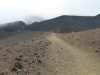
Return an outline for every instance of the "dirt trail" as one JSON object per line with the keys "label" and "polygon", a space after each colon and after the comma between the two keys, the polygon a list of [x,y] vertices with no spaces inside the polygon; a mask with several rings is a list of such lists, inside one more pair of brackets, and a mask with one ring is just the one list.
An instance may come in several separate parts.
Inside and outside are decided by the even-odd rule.
{"label": "dirt trail", "polygon": [[87,51],[81,48],[79,48],[75,46],[69,44],[58,38],[57,38],[55,34],[51,35],[48,39],[50,42],[51,40],[51,45],[49,46],[49,50],[47,52],[46,62],[46,66],[44,70],[43,68],[41,71],[41,75],[43,74],[44,75],[100,75],[100,56],[97,54],[91,51]]}

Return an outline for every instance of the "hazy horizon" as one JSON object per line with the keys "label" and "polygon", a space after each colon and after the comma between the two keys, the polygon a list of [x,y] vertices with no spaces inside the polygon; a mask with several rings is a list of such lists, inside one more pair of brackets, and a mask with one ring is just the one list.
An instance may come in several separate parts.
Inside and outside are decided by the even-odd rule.
{"label": "hazy horizon", "polygon": [[86,0],[80,0],[82,1],[78,0],[3,0],[1,1],[0,2],[0,12],[1,10],[0,15],[1,19],[0,20],[0,24],[8,23],[11,22],[18,21],[20,20],[25,22],[26,23],[32,23],[36,21],[41,21],[49,19],[63,15],[70,15],[85,16],[94,16],[100,14],[100,9],[99,11],[100,4],[99,6],[100,1],[98,0],[91,0],[93,1],[89,0],[88,1]]}

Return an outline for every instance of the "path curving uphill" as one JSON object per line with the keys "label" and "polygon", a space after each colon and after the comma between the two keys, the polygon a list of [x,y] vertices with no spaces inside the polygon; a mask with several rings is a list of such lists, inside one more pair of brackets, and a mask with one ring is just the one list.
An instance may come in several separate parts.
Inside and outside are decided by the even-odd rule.
{"label": "path curving uphill", "polygon": [[50,44],[49,47],[47,51],[47,57],[45,58],[46,60],[46,68],[42,69],[41,71],[41,75],[100,75],[100,56],[91,51],[87,51],[81,48],[79,48],[75,46],[73,46],[65,42],[57,37],[56,34],[51,35],[49,38],[48,36],[48,40],[51,42],[51,46]]}

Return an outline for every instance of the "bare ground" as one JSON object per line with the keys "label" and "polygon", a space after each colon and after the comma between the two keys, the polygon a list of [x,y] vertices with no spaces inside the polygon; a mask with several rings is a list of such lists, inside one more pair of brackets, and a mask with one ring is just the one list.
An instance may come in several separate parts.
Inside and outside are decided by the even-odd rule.
{"label": "bare ground", "polygon": [[100,53],[100,35],[99,31],[100,33],[100,28],[97,29],[89,30],[77,32],[67,33],[57,34],[57,36],[67,42],[68,42],[73,45],[78,45],[76,46],[82,47],[93,50],[93,51],[98,50]]}
{"label": "bare ground", "polygon": [[[100,75],[100,56],[99,54],[94,52],[95,51],[85,49],[85,48],[74,45],[73,45],[69,42],[63,41],[65,40],[60,38],[59,39],[58,34],[51,34],[47,32],[42,34],[42,32],[32,32],[28,31],[30,32],[25,32],[19,33],[15,35],[12,34],[11,38],[7,33],[8,37],[5,36],[5,37],[0,40],[1,41],[0,44],[2,48],[0,51],[0,75],[96,75]],[[24,56],[21,58],[22,68],[23,69],[18,69],[18,74],[17,73],[16,71],[12,72],[11,70],[16,62],[15,58],[20,56],[20,55]],[[17,44],[15,43],[18,42]],[[5,72],[7,73],[4,73]],[[2,74],[3,73],[5,74]]]}
{"label": "bare ground", "polygon": [[48,39],[48,40],[53,43],[49,46],[48,52],[47,50],[46,64],[46,68],[42,70],[41,71],[41,75],[100,75],[100,58],[99,54],[93,53],[95,52],[88,50],[90,51],[84,50],[84,49],[80,47],[80,48],[76,46],[72,46],[71,44],[67,43],[62,40],[58,38],[57,38],[55,34],[51,35]]}

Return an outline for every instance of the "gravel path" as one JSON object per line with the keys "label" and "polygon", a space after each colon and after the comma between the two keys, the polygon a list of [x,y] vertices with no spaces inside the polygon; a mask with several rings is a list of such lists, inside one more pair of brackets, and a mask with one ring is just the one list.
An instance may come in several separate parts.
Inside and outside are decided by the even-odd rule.
{"label": "gravel path", "polygon": [[41,70],[41,75],[100,75],[100,56],[97,54],[91,51],[87,51],[81,48],[77,48],[76,46],[71,45],[56,37],[56,34],[51,35],[48,39],[51,43],[51,45],[49,45],[49,47],[47,51],[46,64],[46,68]]}

